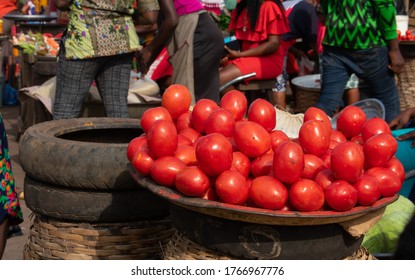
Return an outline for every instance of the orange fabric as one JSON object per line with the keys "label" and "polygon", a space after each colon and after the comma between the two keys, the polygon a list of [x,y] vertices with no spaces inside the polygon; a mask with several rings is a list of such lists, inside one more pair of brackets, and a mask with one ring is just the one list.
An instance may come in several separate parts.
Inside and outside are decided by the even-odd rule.
{"label": "orange fabric", "polygon": [[8,14],[8,13],[17,9],[16,2],[16,0],[0,0],[0,18],[3,18],[4,15]]}
{"label": "orange fabric", "polygon": [[[254,48],[266,41],[269,35],[282,35],[288,31],[288,25],[283,11],[273,2],[269,0],[265,0],[261,6],[259,17],[256,28],[253,32],[250,27],[246,9],[242,11],[237,20],[232,20],[229,26],[229,30],[234,30],[236,38],[241,41],[241,49],[244,50]],[[243,75],[254,72],[258,75],[253,79],[259,80],[264,79],[272,79],[282,73],[283,63],[285,51],[281,44],[277,51],[269,55],[260,57],[248,57],[238,58],[232,61],[233,64],[238,67]],[[236,13],[234,9],[232,16],[235,17]],[[243,31],[245,27],[247,31]]]}

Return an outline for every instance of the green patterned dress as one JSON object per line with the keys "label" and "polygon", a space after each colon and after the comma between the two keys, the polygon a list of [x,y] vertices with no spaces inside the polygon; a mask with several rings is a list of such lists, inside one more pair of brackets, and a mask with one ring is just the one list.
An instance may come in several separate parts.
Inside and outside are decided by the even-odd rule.
{"label": "green patterned dress", "polygon": [[8,147],[8,143],[5,129],[1,113],[0,114],[0,147],[0,204],[0,224],[7,218],[9,218],[10,225],[17,225],[23,221],[23,217],[19,201],[18,196],[15,190],[15,183],[12,171],[11,164]]}

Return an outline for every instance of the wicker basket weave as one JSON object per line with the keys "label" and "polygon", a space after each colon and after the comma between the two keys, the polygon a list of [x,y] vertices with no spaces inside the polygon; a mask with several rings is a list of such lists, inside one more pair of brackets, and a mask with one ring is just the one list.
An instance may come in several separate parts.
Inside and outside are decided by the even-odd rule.
{"label": "wicker basket weave", "polygon": [[29,236],[24,248],[24,259],[41,260],[41,259],[72,260],[102,259],[106,260],[147,259],[161,259],[163,248],[167,243],[173,232],[170,221],[168,220],[144,221],[124,223],[107,223],[103,224],[77,223],[62,221],[39,215],[35,215],[33,223],[31,226]]}
{"label": "wicker basket weave", "polygon": [[[195,243],[190,240],[182,234],[177,231],[175,231],[170,240],[164,249],[164,260],[238,260],[230,255],[224,254],[220,252],[215,251],[202,246]],[[357,250],[350,256],[345,258],[344,260],[376,260],[376,258],[372,255],[362,246]]]}
{"label": "wicker basket weave", "polygon": [[310,89],[299,87],[297,87],[297,90],[295,96],[295,102],[294,113],[303,113],[309,108],[315,105],[317,102],[319,98],[320,94],[320,90],[318,89]]}
{"label": "wicker basket weave", "polygon": [[403,71],[400,74],[396,76],[397,82],[398,92],[399,92],[401,111],[411,107],[415,107],[415,58],[411,57],[405,57],[405,63]]}

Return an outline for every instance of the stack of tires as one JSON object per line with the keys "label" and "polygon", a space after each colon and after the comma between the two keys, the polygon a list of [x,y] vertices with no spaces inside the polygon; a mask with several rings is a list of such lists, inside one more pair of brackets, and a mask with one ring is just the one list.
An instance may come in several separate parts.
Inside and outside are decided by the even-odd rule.
{"label": "stack of tires", "polygon": [[169,219],[169,206],[166,201],[138,185],[132,178],[127,168],[128,161],[126,151],[129,141],[143,133],[137,119],[111,118],[78,118],[80,119],[56,120],[37,124],[27,129],[20,140],[19,156],[21,164],[26,174],[24,186],[25,200],[27,207],[33,211],[34,217],[29,236],[24,251],[24,259],[160,259],[163,248],[173,233]]}

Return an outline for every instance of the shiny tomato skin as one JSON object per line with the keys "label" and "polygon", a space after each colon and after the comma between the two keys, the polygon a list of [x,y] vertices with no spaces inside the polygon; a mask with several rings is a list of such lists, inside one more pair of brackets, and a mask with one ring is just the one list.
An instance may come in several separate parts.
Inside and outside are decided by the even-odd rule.
{"label": "shiny tomato skin", "polygon": [[326,128],[330,136],[332,132],[332,127],[331,122],[329,118],[325,112],[319,108],[315,107],[309,107],[304,113],[304,117],[303,122],[306,122],[310,120],[317,120],[322,121]]}
{"label": "shiny tomato skin", "polygon": [[161,106],[157,106],[159,107],[155,107],[147,109],[142,115],[140,122],[140,124],[144,132],[148,132],[148,131],[155,121],[160,120],[165,120],[173,122],[173,121],[169,112],[167,109]]}
{"label": "shiny tomato skin", "polygon": [[271,142],[271,149],[274,151],[281,143],[286,141],[290,141],[290,139],[284,131],[280,130],[274,130],[270,132]]}
{"label": "shiny tomato skin", "polygon": [[314,179],[322,189],[324,192],[327,188],[327,187],[335,181],[336,181],[330,168],[326,168],[324,169],[323,169],[317,173]]}
{"label": "shiny tomato skin", "polygon": [[292,184],[299,180],[303,171],[304,167],[304,154],[302,149],[300,145],[292,141],[288,141],[283,143],[274,151],[273,160],[273,171],[274,177],[284,183]]}
{"label": "shiny tomato skin", "polygon": [[255,178],[255,177],[264,176],[270,176],[272,173],[273,155],[267,153],[252,160],[250,170],[251,175]]}
{"label": "shiny tomato skin", "polygon": [[360,134],[363,127],[366,121],[366,114],[361,108],[357,106],[349,105],[339,112],[336,123],[337,130],[343,133],[347,139],[351,139],[351,138]]}
{"label": "shiny tomato skin", "polygon": [[178,136],[176,128],[174,123],[170,121],[162,120],[157,120],[150,128],[147,134],[147,145],[150,152],[155,158],[166,156],[172,156],[176,150],[178,145]]}
{"label": "shiny tomato skin", "polygon": [[174,187],[176,175],[185,167],[184,163],[175,157],[171,156],[167,156],[165,157],[158,158],[154,161],[150,171],[150,175],[153,180],[157,183],[164,186],[169,187]]}
{"label": "shiny tomato skin", "polygon": [[298,137],[300,145],[305,153],[313,154],[317,156],[321,156],[325,152],[326,152],[330,145],[330,136],[323,122],[318,120],[310,120],[302,124],[300,128]]}
{"label": "shiny tomato skin", "polygon": [[381,133],[373,136],[366,141],[363,146],[363,150],[365,159],[365,168],[367,169],[378,166],[385,166],[395,154],[397,150],[398,146],[397,141],[391,134],[387,133]]}
{"label": "shiny tomato skin", "polygon": [[311,154],[304,154],[304,168],[301,177],[305,179],[314,179],[318,172],[325,168],[323,160],[319,157],[315,155]]}
{"label": "shiny tomato skin", "polygon": [[192,139],[191,141],[187,136],[186,136],[182,134],[178,134],[178,146],[182,145],[186,145],[189,146],[193,145]]}
{"label": "shiny tomato skin", "polygon": [[357,201],[357,190],[348,182],[343,180],[339,180],[334,182],[328,186],[324,193],[325,195],[325,200],[328,206],[333,209],[337,211],[342,212],[347,211],[351,209],[356,205]]}
{"label": "shiny tomato skin", "polygon": [[350,139],[350,141],[355,143],[358,144],[363,145],[364,143],[363,139],[361,135],[356,135],[358,136],[355,136]]}
{"label": "shiny tomato skin", "polygon": [[255,158],[264,154],[270,149],[271,145],[271,141],[269,133],[260,125],[254,122],[250,121],[240,121],[235,127],[234,136],[234,140],[238,150],[242,152],[250,158]]}
{"label": "shiny tomato skin", "polygon": [[191,127],[183,129],[179,133],[178,131],[178,135],[182,135],[186,137],[191,140],[192,143],[194,144],[196,140],[200,137],[201,137],[202,134],[198,131],[193,128],[189,128]]}
{"label": "shiny tomato skin", "polygon": [[374,204],[381,197],[380,186],[379,182],[378,181],[375,177],[365,174],[363,174],[357,181],[353,186],[356,188],[357,192],[357,204],[359,205],[366,206],[370,206]]}
{"label": "shiny tomato skin", "polygon": [[251,160],[250,162],[250,160],[246,155],[239,151],[234,151],[233,153],[233,157],[231,170],[236,170],[246,177],[248,177],[250,173]]}
{"label": "shiny tomato skin", "polygon": [[285,186],[279,181],[275,178],[271,176],[261,176],[253,179],[249,191],[249,196],[252,201],[256,206],[261,208],[274,210],[278,210],[284,207],[288,199],[288,192]]}
{"label": "shiny tomato skin", "polygon": [[364,157],[363,148],[358,144],[349,141],[347,142],[341,143],[334,148],[331,154],[330,161],[331,165],[331,169],[335,178],[338,180],[344,180],[350,183],[356,182],[359,177],[363,174],[364,170]]}
{"label": "shiny tomato skin", "polygon": [[402,183],[399,177],[390,169],[386,167],[374,167],[366,171],[366,174],[373,176],[377,179],[380,185],[380,190],[382,198],[383,197],[389,197],[399,193],[400,190],[402,186]]}
{"label": "shiny tomato skin", "polygon": [[318,211],[323,207],[324,203],[324,192],[320,187],[314,180],[306,179],[300,179],[289,188],[289,199],[290,205],[299,211],[309,212],[310,211]]}
{"label": "shiny tomato skin", "polygon": [[405,175],[406,177],[405,170],[405,169],[402,163],[398,158],[394,157],[384,166],[390,169],[396,174],[397,174],[403,184],[404,180],[405,182]]}
{"label": "shiny tomato skin", "polygon": [[215,189],[218,196],[222,202],[227,203],[234,205],[241,205],[245,203],[248,197],[249,189],[247,184],[246,177],[239,172],[235,170],[228,170],[223,172],[216,178],[215,183]]}
{"label": "shiny tomato skin", "polygon": [[212,100],[208,99],[199,99],[201,100],[197,101],[193,108],[191,118],[191,123],[192,127],[204,135],[206,127],[206,122],[209,117],[213,112],[214,111],[219,108],[218,104]]}
{"label": "shiny tomato skin", "polygon": [[196,158],[195,147],[193,146],[183,145],[179,145],[176,150],[174,156],[178,159],[182,161],[185,165],[190,166],[194,165],[198,165],[198,162]]}
{"label": "shiny tomato skin", "polygon": [[262,98],[258,98],[253,101],[249,106],[247,116],[249,121],[255,122],[261,125],[268,132],[272,131],[276,126],[276,111],[273,105],[268,101]]}
{"label": "shiny tomato skin", "polygon": [[211,187],[201,196],[199,197],[206,200],[214,201],[218,201],[219,198],[214,188],[212,187]]}
{"label": "shiny tomato skin", "polygon": [[205,130],[206,134],[216,133],[220,133],[227,137],[229,137],[233,136],[234,131],[235,127],[235,122],[233,114],[227,110],[222,108],[219,108],[212,112],[212,114],[207,118],[206,123]]}
{"label": "shiny tomato skin", "polygon": [[319,157],[321,158],[323,162],[323,166],[326,168],[330,168],[331,164],[330,159],[331,159],[331,155],[333,150],[332,149],[328,149],[324,154]]}
{"label": "shiny tomato skin", "polygon": [[150,170],[154,160],[149,151],[147,147],[144,147],[136,152],[133,156],[131,162],[131,163],[138,172],[142,175],[147,176],[150,174]]}
{"label": "shiny tomato skin", "polygon": [[175,120],[182,114],[188,111],[190,107],[192,99],[192,96],[189,90],[186,86],[179,84],[171,84],[163,93],[161,99],[161,106],[166,108],[169,112],[173,120]]}
{"label": "shiny tomato skin", "polygon": [[346,142],[347,140],[347,139],[344,135],[343,133],[336,129],[334,129],[331,134],[330,139],[334,141],[336,141],[340,143]]}
{"label": "shiny tomato skin", "polygon": [[245,115],[246,115],[248,106],[248,102],[246,97],[244,93],[238,90],[232,90],[228,92],[221,98],[220,103],[220,107],[225,109],[231,112],[234,116],[235,121],[237,121],[242,120]]}
{"label": "shiny tomato skin", "polygon": [[186,128],[190,128],[191,126],[191,111],[188,111],[182,114],[177,118],[175,122],[178,133],[179,132]]}
{"label": "shiny tomato skin", "polygon": [[145,134],[143,134],[139,136],[132,139],[129,143],[127,147],[127,157],[130,162],[135,153],[136,152],[144,146],[148,145],[147,144],[147,139]]}
{"label": "shiny tomato skin", "polygon": [[391,134],[391,131],[387,122],[381,118],[377,117],[370,118],[372,119],[367,120],[362,129],[361,133],[363,142],[365,142],[371,137],[376,134],[384,133],[388,133]]}
{"label": "shiny tomato skin", "polygon": [[201,137],[198,141],[195,148],[196,156],[199,166],[207,175],[215,177],[219,175],[223,172],[230,169],[232,165],[233,155],[232,144],[228,141],[226,137],[219,133],[213,133]]}
{"label": "shiny tomato skin", "polygon": [[210,179],[199,167],[195,166],[187,166],[177,173],[175,181],[175,186],[178,191],[188,196],[197,197],[204,195],[211,185]]}

